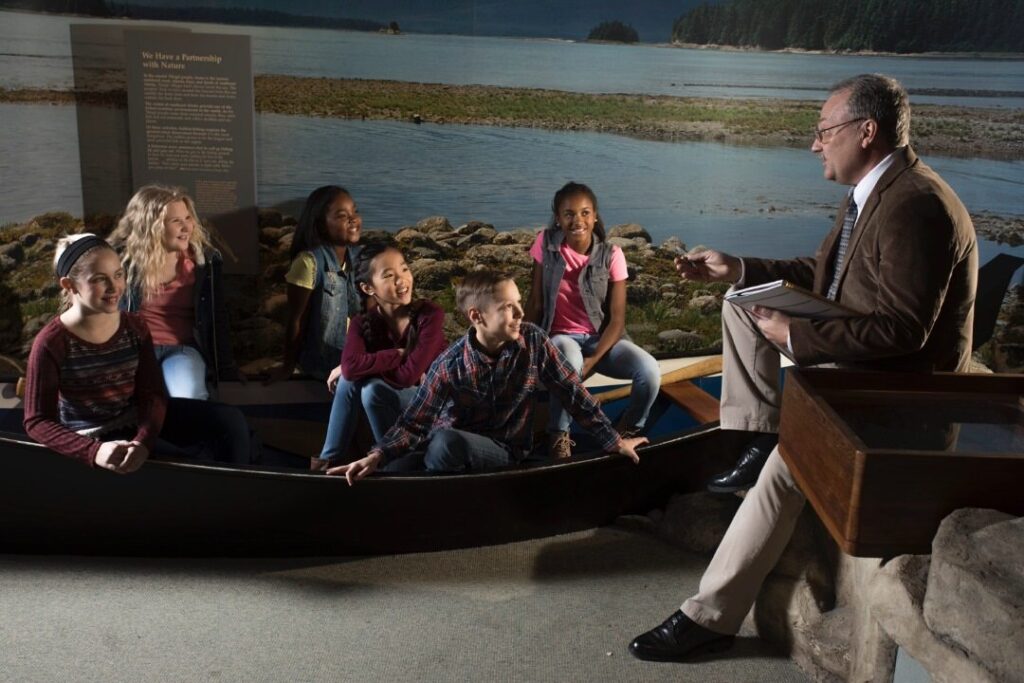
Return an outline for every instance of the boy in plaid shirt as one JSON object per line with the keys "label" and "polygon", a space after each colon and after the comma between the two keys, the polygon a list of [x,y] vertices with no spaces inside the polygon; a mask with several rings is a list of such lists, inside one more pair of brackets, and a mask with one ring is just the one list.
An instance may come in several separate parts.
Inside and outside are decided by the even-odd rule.
{"label": "boy in plaid shirt", "polygon": [[429,439],[424,460],[428,471],[468,471],[520,462],[532,447],[533,410],[538,392],[546,388],[559,397],[580,426],[592,432],[607,452],[623,454],[638,463],[636,447],[648,441],[644,438],[621,439],[588,391],[582,385],[578,375],[539,327],[523,321],[522,299],[514,280],[505,273],[478,271],[467,275],[456,291],[457,306],[473,324],[467,334],[448,348],[432,365],[413,400],[399,420],[365,458],[327,470],[328,475],[345,475],[350,484],[415,449]]}

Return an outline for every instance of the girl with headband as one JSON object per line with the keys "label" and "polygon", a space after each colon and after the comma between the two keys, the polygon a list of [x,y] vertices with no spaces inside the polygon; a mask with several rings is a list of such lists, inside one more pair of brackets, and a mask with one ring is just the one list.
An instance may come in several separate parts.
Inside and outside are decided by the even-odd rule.
{"label": "girl with headband", "polygon": [[54,265],[62,292],[62,311],[35,336],[29,357],[23,423],[29,436],[52,450],[82,462],[123,474],[137,470],[155,448],[173,457],[202,458],[249,462],[249,431],[241,413],[231,406],[184,399],[167,399],[148,328],[140,315],[120,312],[119,302],[126,289],[125,271],[115,250],[99,237],[87,233],[60,239],[56,249]]}

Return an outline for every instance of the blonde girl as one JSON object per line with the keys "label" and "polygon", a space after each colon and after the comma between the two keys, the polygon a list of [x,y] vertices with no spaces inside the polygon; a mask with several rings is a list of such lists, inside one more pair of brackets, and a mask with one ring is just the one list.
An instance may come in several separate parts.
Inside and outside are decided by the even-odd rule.
{"label": "blonde girl", "polygon": [[152,333],[157,357],[170,396],[206,400],[209,396],[207,382],[241,378],[231,352],[221,270],[222,257],[211,245],[208,233],[197,217],[193,200],[180,188],[149,184],[139,189],[128,203],[125,212],[111,236],[111,244],[120,251],[126,267],[127,295],[123,303],[124,310],[141,313]]}

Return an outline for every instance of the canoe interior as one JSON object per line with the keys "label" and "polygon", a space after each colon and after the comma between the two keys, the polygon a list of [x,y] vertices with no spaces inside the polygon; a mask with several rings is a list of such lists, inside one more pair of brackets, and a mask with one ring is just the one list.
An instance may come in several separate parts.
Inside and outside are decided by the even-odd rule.
{"label": "canoe interior", "polygon": [[717,428],[710,426],[647,448],[638,467],[623,458],[603,456],[567,463],[478,474],[374,477],[349,488],[343,480],[300,472],[250,471],[190,464],[152,462],[128,478],[92,470],[36,447],[4,443],[8,472],[0,484],[3,512],[0,518],[0,544],[4,552],[157,556],[280,556],[377,554],[446,549],[508,542],[575,531],[608,523],[621,514],[645,512],[664,503],[673,492],[697,489],[734,454]]}
{"label": "canoe interior", "polygon": [[[20,410],[0,404],[0,441],[8,472],[0,481],[0,553],[127,555],[131,556],[327,556],[402,553],[495,544],[572,532],[609,523],[621,514],[644,513],[665,503],[672,493],[699,490],[708,477],[728,466],[740,445],[714,423],[700,425],[660,398],[662,415],[652,435],[652,444],[642,449],[640,466],[618,456],[581,456],[565,463],[546,463],[475,474],[447,475],[427,474],[374,476],[350,488],[343,480],[291,468],[262,465],[249,468],[153,461],[128,477],[88,468],[27,441],[20,427]],[[276,405],[261,402],[254,386],[240,406],[267,436],[280,437],[273,427],[291,424],[295,433],[308,435],[321,428],[326,409],[323,403],[292,400]],[[0,385],[0,400],[11,398],[6,385]],[[713,392],[715,379],[701,380]],[[608,406],[610,417],[622,407]]]}

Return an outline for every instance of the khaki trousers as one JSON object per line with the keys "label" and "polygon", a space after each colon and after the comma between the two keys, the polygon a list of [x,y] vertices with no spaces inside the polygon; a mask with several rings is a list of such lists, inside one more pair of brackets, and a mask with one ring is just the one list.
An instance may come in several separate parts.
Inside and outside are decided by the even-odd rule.
{"label": "khaki trousers", "polygon": [[804,496],[793,480],[776,446],[770,455],[755,486],[749,490],[713,557],[700,582],[698,593],[684,602],[681,609],[690,619],[715,632],[726,634],[735,634],[754,603],[764,579],[777,562],[792,535],[797,520],[805,502]]}
{"label": "khaki trousers", "polygon": [[[790,538],[805,501],[776,447],[769,457],[755,486],[749,490],[700,582],[698,593],[684,602],[681,609],[688,617],[702,626],[718,633],[734,634],[753,605],[764,579],[777,562]],[[771,432],[778,432],[781,398],[778,379],[781,363],[780,350],[762,336],[751,316],[739,307],[726,303],[723,307],[723,383],[721,401],[721,427],[725,429]]]}
{"label": "khaki trousers", "polygon": [[722,429],[774,433],[778,431],[780,415],[781,395],[778,378],[781,366],[780,349],[766,339],[757,327],[752,316],[743,309],[725,301],[722,311],[723,343],[723,364],[720,409],[720,422]]}

